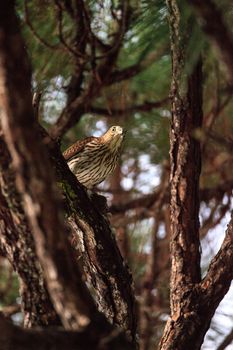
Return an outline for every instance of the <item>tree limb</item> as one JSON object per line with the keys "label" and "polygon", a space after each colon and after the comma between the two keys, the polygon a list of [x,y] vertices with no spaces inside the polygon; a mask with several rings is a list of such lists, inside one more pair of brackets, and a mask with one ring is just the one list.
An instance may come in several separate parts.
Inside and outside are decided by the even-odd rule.
{"label": "tree limb", "polygon": [[212,260],[209,267],[206,277],[202,280],[201,285],[202,290],[205,294],[205,299],[210,302],[206,304],[206,308],[210,308],[210,311],[215,310],[225,294],[226,294],[230,286],[231,282],[233,278],[233,213],[231,219],[228,226],[224,240],[219,251],[216,255]]}
{"label": "tree limb", "polygon": [[188,80],[188,87],[187,100],[183,94],[181,80],[182,67],[184,60],[180,34],[180,14],[176,0],[167,0],[170,19],[173,76],[172,87],[172,116],[171,139],[171,230],[172,236],[171,249],[172,259],[171,282],[171,316],[166,325],[160,344],[160,349],[180,350],[187,349],[199,350],[209,326],[214,313],[217,307],[229,288],[233,273],[232,263],[233,259],[233,219],[230,221],[222,247],[211,263],[206,277],[200,282],[199,226],[198,216],[199,208],[199,189],[198,185],[200,172],[201,149],[198,141],[193,139],[192,133],[195,128],[200,127],[202,122],[201,71],[201,62],[197,62],[193,72]]}
{"label": "tree limb", "polygon": [[97,114],[105,116],[112,116],[112,117],[124,115],[137,112],[148,112],[156,108],[160,108],[167,104],[169,100],[168,98],[162,99],[164,100],[153,102],[144,102],[143,104],[137,105],[132,106],[121,109],[107,109],[99,107],[92,106],[89,110],[90,113]]}
{"label": "tree limb", "polygon": [[216,350],[224,350],[227,346],[231,344],[233,340],[233,328],[228,335],[227,333],[227,335],[223,340],[219,346],[218,346]]}
{"label": "tree limb", "polygon": [[52,50],[55,50],[59,48],[58,45],[49,43],[43,38],[39,35],[33,26],[30,20],[28,7],[27,2],[27,0],[24,0],[24,18],[25,22],[35,38],[36,38],[36,40],[44,46]]}
{"label": "tree limb", "polygon": [[115,83],[118,83],[124,80],[127,80],[135,76],[146,69],[147,68],[151,65],[163,55],[164,55],[167,49],[167,45],[161,45],[163,46],[157,48],[156,50],[152,52],[144,59],[136,63],[131,66],[124,68],[120,70],[114,70],[110,75],[107,82],[107,85],[111,85]]}
{"label": "tree limb", "polygon": [[[17,19],[14,12],[14,1],[9,1],[7,5],[0,5],[0,31],[5,34],[0,38],[0,53],[1,57],[0,74],[2,85],[0,99],[2,107],[1,114],[2,127],[12,159],[16,174],[16,184],[24,202],[25,211],[31,226],[36,246],[37,253],[43,268],[50,295],[53,301],[54,305],[66,328],[77,328],[88,324],[91,318],[96,312],[94,303],[85,285],[81,282],[82,278],[66,235],[67,230],[62,217],[61,207],[54,184],[55,180],[45,148],[39,142],[37,129],[31,102],[31,74],[22,39],[17,31]],[[20,71],[18,69],[18,60],[23,60]],[[17,49],[13,49],[15,40],[18,42]]]}
{"label": "tree limb", "polygon": [[56,170],[58,180],[62,185],[64,195],[66,199],[67,214],[69,215],[69,222],[72,228],[76,228],[76,234],[80,244],[84,247],[78,255],[79,259],[90,276],[88,280],[96,293],[97,301],[101,309],[110,321],[118,325],[127,331],[135,339],[136,331],[137,327],[136,322],[134,300],[131,287],[132,278],[127,266],[123,265],[123,261],[108,222],[100,212],[100,207],[103,206],[99,198],[93,197],[91,202],[84,189],[78,184],[75,176],[70,171],[57,145],[49,142],[49,154]]}
{"label": "tree limb", "polygon": [[80,52],[78,49],[78,47],[77,42],[75,46],[74,44],[75,49],[67,43],[64,37],[63,32],[63,11],[62,4],[60,0],[54,0],[56,7],[57,14],[58,30],[58,35],[60,42],[67,51],[77,59],[84,58],[82,59],[87,59],[86,55],[84,55],[84,52]]}
{"label": "tree limb", "polygon": [[[96,206],[91,202],[82,186],[77,181],[74,175],[70,172],[57,144],[52,141],[43,129],[38,126],[33,115],[30,90],[30,71],[20,35],[16,30],[16,20],[13,10],[13,2],[9,1],[4,13],[4,20],[0,21],[1,28],[5,35],[0,38],[0,54],[2,58],[0,68],[0,73],[3,83],[0,97],[2,106],[2,125],[8,146],[11,153],[16,174],[17,186],[22,196],[24,205],[36,244],[37,252],[45,274],[49,292],[56,310],[62,319],[63,325],[67,328],[76,328],[86,324],[92,319],[100,316],[82,278],[80,271],[68,241],[68,232],[61,209],[61,203],[58,198],[55,182],[59,181],[62,189],[67,200],[66,207],[69,218],[77,228],[80,243],[84,242],[84,247],[94,274],[101,280],[102,286],[94,285],[93,290],[97,289],[103,300],[107,300],[114,311],[106,316],[130,334],[135,344],[136,330],[136,322],[133,297],[131,287],[131,276],[123,262],[107,221],[100,213]],[[11,51],[14,45],[5,45],[17,39],[18,45],[16,50]],[[51,162],[56,170],[57,179],[55,179],[51,166]],[[23,59],[20,71],[15,63]],[[11,57],[11,65],[6,64],[10,61],[7,57]],[[81,265],[87,267],[82,261]]]}
{"label": "tree limb", "polygon": [[189,2],[191,3],[202,20],[201,23],[204,32],[211,38],[222,54],[222,58],[226,65],[228,69],[230,74],[231,84],[233,84],[233,59],[232,61],[233,53],[233,38],[232,34],[226,24],[223,15],[220,10],[215,3],[211,0],[204,0],[206,1],[198,0],[190,0]]}
{"label": "tree limb", "polygon": [[129,22],[130,12],[130,8],[128,0],[121,3],[121,18],[118,24],[118,29],[113,36],[110,50],[104,54],[103,58],[93,71],[88,83],[86,89],[72,101],[68,104],[62,112],[55,125],[51,128],[50,133],[51,138],[54,139],[60,138],[65,132],[77,122],[78,122],[81,117],[83,113],[88,112],[92,99],[96,97],[100,92],[102,88],[106,85],[107,81],[117,59],[122,43],[123,38],[128,28]]}
{"label": "tree limb", "polygon": [[91,350],[95,349],[100,350],[105,350],[109,349],[116,350],[121,348],[127,350],[133,350],[134,348],[125,338],[123,334],[118,331],[110,332],[110,327],[106,327],[101,321],[97,324],[90,324],[85,330],[78,332],[65,331],[60,329],[48,329],[26,330],[14,325],[0,314],[0,326],[1,330],[0,335],[1,350],[23,350],[27,349],[40,350],[62,350],[66,349],[73,350]]}
{"label": "tree limb", "polygon": [[[148,208],[152,207],[157,200],[159,196],[160,192],[160,186],[152,193],[148,194],[135,198],[129,200],[116,205],[116,204],[110,206],[109,210],[113,215],[117,214],[124,213],[129,210],[134,209],[141,207]],[[216,187],[210,188],[206,188],[200,189],[200,201],[207,203],[213,199],[221,200],[225,194],[231,194],[233,185],[232,181],[226,181],[220,185],[219,183]],[[168,189],[165,199],[166,203],[170,202],[169,201],[169,191]]]}

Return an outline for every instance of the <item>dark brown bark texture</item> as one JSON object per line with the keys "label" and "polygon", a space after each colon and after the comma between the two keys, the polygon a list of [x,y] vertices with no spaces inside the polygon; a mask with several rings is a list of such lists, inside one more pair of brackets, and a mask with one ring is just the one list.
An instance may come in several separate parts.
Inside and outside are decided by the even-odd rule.
{"label": "dark brown bark texture", "polygon": [[[188,80],[188,92],[186,102],[179,97],[176,84],[179,83],[174,81],[172,96],[172,121],[170,137],[171,177],[171,227],[172,239],[171,243],[172,261],[171,291],[172,297],[172,308],[175,313],[179,313],[180,295],[182,289],[185,294],[185,286],[194,283],[198,283],[201,277],[200,272],[199,222],[198,216],[199,210],[199,179],[201,168],[201,163],[200,144],[193,136],[195,130],[201,126],[202,120],[202,79],[201,75],[202,65],[200,60],[194,69],[193,73]],[[178,62],[173,64],[180,64]]]}
{"label": "dark brown bark texture", "polygon": [[[102,87],[134,75],[143,69],[143,63],[118,71],[113,70],[128,23],[130,12],[128,1],[122,3],[122,17],[112,45],[96,69],[86,91],[82,91],[82,56],[85,51],[86,39],[84,34],[82,44],[70,52],[79,58],[68,91],[68,104],[49,135],[39,126],[32,105],[30,68],[14,10],[14,1],[0,2],[0,103],[1,107],[0,168],[0,250],[12,264],[20,279],[26,327],[38,326],[63,325],[53,330],[24,330],[13,325],[0,316],[0,342],[3,349],[23,349],[27,348],[44,349],[61,348],[78,349],[130,349],[136,347],[136,320],[131,275],[121,256],[107,218],[104,198],[96,195],[89,198],[85,190],[69,170],[54,139],[61,137],[65,131],[79,120],[84,111],[96,109],[91,106],[91,98],[96,97]],[[172,262],[171,285],[171,317],[168,322],[160,345],[160,349],[199,349],[216,308],[229,288],[233,273],[233,217],[230,222],[221,248],[210,264],[206,277],[201,281],[199,242],[199,179],[201,168],[201,154],[199,142],[194,138],[194,131],[202,125],[201,59],[197,63],[188,79],[187,94],[183,94],[182,71],[184,58],[180,43],[179,22],[179,10],[174,0],[167,0],[170,13],[173,75],[171,94],[172,102],[171,148],[171,244]],[[154,213],[156,220],[152,259],[145,277],[145,307],[152,303],[151,294],[158,272],[158,263],[156,233],[159,223],[159,205],[168,199],[167,188],[163,187],[161,191],[127,203],[122,208],[112,207],[113,212],[136,207],[141,200],[149,208],[157,200]],[[86,32],[88,25],[88,17],[80,17],[80,13],[85,14],[84,2],[77,0],[80,12],[72,13],[77,24],[77,43],[80,31]],[[136,108],[143,111],[162,105],[164,101],[129,108],[128,113]],[[229,54],[232,46],[224,45],[226,62],[230,66]],[[62,1],[56,0],[56,8],[59,19]],[[119,328],[123,330],[132,341],[131,346]],[[112,114],[123,114],[122,110],[116,109]],[[147,348],[150,333],[144,341]],[[70,240],[75,248],[71,249]]]}
{"label": "dark brown bark texture", "polygon": [[[107,220],[98,210],[100,199],[91,201],[74,176],[69,170],[60,152],[59,148],[37,124],[33,114],[32,103],[32,97],[30,92],[31,74],[23,43],[18,30],[17,20],[14,11],[14,2],[10,1],[6,4],[0,5],[0,76],[2,83],[0,94],[1,112],[1,123],[5,141],[9,152],[2,155],[2,159],[8,166],[2,166],[2,178],[6,181],[7,171],[12,166],[15,179],[12,179],[13,191],[8,186],[5,193],[1,197],[5,210],[4,215],[8,215],[10,221],[17,235],[23,238],[27,235],[27,242],[19,249],[25,249],[23,254],[27,256],[28,250],[32,251],[25,263],[29,269],[35,265],[38,270],[33,276],[43,288],[45,283],[40,276],[41,270],[34,251],[33,237],[35,244],[36,252],[41,264],[50,296],[55,309],[65,329],[75,329],[87,326],[93,318],[95,325],[99,322],[107,327],[108,323],[98,312],[92,298],[85,285],[80,270],[80,264],[87,275],[97,301],[108,320],[121,327],[135,342],[136,326],[134,307],[134,300],[131,288],[131,276],[123,262]],[[8,243],[5,239],[1,240],[1,247],[12,264],[24,267],[22,263],[18,264],[8,246],[16,243],[12,237],[12,241]],[[21,214],[20,221],[15,215],[12,219],[13,211],[6,198],[11,198],[13,192],[22,207],[14,209]],[[75,237],[78,249],[76,255],[80,259],[78,263],[68,241],[70,229]],[[64,206],[59,198],[56,181],[62,190],[65,200]],[[29,288],[31,281],[29,272],[24,279],[25,288]],[[68,222],[64,225],[64,216],[62,212],[62,207],[65,207]],[[7,228],[2,225],[2,236],[7,237]],[[23,224],[20,228],[16,225],[17,220],[21,223],[25,221],[25,233]],[[51,311],[55,312],[48,297],[45,303],[50,305]],[[56,173],[56,180],[52,166]],[[34,295],[33,302],[37,302]],[[37,320],[36,324],[43,324]],[[14,180],[16,185],[17,191],[14,186]]]}
{"label": "dark brown bark texture", "polygon": [[32,238],[30,229],[22,205],[20,196],[15,187],[15,179],[14,172],[11,165],[11,159],[5,143],[2,137],[0,139],[0,194],[0,242],[1,250],[11,263],[20,278],[22,305],[24,313],[24,324],[26,327],[51,325],[59,323],[59,320],[54,309],[49,297],[45,284],[42,271],[38,263],[38,259],[36,255],[34,242]]}
{"label": "dark brown bark texture", "polygon": [[[92,300],[82,284],[77,288],[81,276],[72,256],[71,248],[67,243],[66,229],[59,211],[60,206],[48,157],[44,146],[39,143],[38,133],[32,107],[31,84],[31,74],[30,69],[22,40],[17,30],[17,20],[15,15],[13,1],[1,11],[1,33],[0,52],[1,56],[0,75],[2,83],[1,98],[2,109],[1,114],[1,120],[3,133],[12,158],[12,162],[15,172],[16,186],[21,195],[26,214],[36,245],[36,250],[42,266],[50,294],[56,309],[65,327],[76,328],[83,323],[83,319],[88,318],[93,311]],[[24,59],[20,70],[18,69],[21,56]]]}
{"label": "dark brown bark texture", "polygon": [[51,158],[56,159],[56,168],[57,174],[67,200],[66,207],[69,217],[68,221],[72,231],[73,240],[78,242],[77,248],[78,258],[82,262],[84,271],[93,289],[100,310],[103,311],[109,320],[117,324],[134,336],[136,332],[136,328],[134,300],[131,288],[132,278],[130,273],[121,256],[108,222],[107,218],[99,212],[99,208],[104,206],[105,202],[101,196],[94,196],[91,202],[82,187],[77,186],[77,181],[75,177],[69,170],[62,157],[58,148],[54,147],[50,151]]}
{"label": "dark brown bark texture", "polygon": [[171,91],[172,109],[172,117],[170,139],[171,176],[171,257],[172,261],[170,291],[171,318],[167,322],[160,345],[160,349],[183,349],[200,349],[205,334],[208,329],[212,317],[219,303],[228,290],[233,276],[232,267],[233,248],[232,233],[233,235],[232,218],[229,224],[225,239],[219,252],[211,263],[205,278],[201,282],[200,266],[199,221],[198,217],[199,209],[199,179],[201,168],[201,151],[199,142],[194,137],[194,130],[202,126],[202,66],[200,58],[193,69],[193,73],[188,78],[187,94],[182,93],[183,89],[182,73],[184,58],[184,52],[181,43],[182,39],[179,30],[180,13],[176,1],[168,0],[167,2],[169,13],[171,36],[172,66],[173,75]]}

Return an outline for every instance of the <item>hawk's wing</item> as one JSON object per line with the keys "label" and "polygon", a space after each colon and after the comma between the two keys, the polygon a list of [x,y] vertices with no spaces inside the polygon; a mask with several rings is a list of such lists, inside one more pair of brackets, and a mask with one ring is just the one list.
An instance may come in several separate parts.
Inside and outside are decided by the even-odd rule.
{"label": "hawk's wing", "polygon": [[84,149],[85,145],[95,139],[97,139],[96,137],[92,136],[93,137],[88,137],[82,140],[79,140],[67,149],[63,154],[64,157],[66,161],[67,161],[73,157],[76,154],[80,152]]}

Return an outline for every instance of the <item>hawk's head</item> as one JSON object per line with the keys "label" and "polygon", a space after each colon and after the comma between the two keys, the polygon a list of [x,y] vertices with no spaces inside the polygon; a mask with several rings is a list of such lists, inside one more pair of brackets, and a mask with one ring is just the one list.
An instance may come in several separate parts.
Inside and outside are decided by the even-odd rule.
{"label": "hawk's head", "polygon": [[101,137],[103,142],[109,144],[109,147],[112,149],[116,149],[120,147],[124,138],[126,131],[120,126],[111,126],[106,133]]}

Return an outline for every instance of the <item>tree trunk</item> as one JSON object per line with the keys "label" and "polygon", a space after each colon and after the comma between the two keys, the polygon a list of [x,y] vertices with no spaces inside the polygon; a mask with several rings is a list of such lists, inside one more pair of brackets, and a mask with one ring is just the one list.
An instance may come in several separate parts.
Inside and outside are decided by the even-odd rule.
{"label": "tree trunk", "polygon": [[[202,122],[202,69],[201,58],[196,64],[192,73],[188,78],[188,90],[186,95],[182,94],[184,87],[184,81],[182,81],[182,71],[184,64],[184,48],[181,44],[183,40],[179,31],[180,15],[178,7],[175,0],[167,0],[170,22],[172,61],[172,70],[173,74],[171,91],[172,107],[172,117],[170,137],[171,181],[171,253],[172,263],[170,288],[171,292],[170,296],[171,316],[166,325],[160,344],[160,350],[171,349],[177,350],[192,349],[199,350],[209,326],[212,317],[219,303],[229,288],[233,276],[232,267],[232,261],[230,262],[231,268],[227,265],[233,255],[232,224],[232,219],[227,230],[225,239],[219,252],[211,263],[206,277],[201,282],[200,265],[199,226],[199,179],[201,168],[201,151],[199,141],[193,137],[196,129],[201,128]],[[225,262],[225,269],[222,269],[222,258]]]}
{"label": "tree trunk", "polygon": [[[31,73],[24,47],[18,28],[17,19],[14,13],[14,2],[10,1],[5,4],[0,5],[0,52],[1,59],[0,72],[2,87],[0,94],[2,130],[12,161],[12,165],[15,172],[16,187],[21,196],[24,209],[22,213],[24,221],[28,220],[29,228],[27,232],[30,242],[34,239],[37,255],[40,261],[53,305],[65,329],[78,329],[93,321],[97,328],[98,323],[110,331],[112,330],[107,321],[97,310],[94,302],[82,279],[81,270],[68,241],[69,225],[76,233],[79,240],[79,254],[84,246],[84,267],[91,268],[91,276],[98,275],[94,280],[99,282],[93,285],[93,290],[97,290],[99,304],[104,306],[102,310],[110,321],[122,329],[136,342],[136,324],[134,308],[134,300],[131,288],[131,277],[124,264],[114,239],[108,222],[98,209],[98,204],[91,202],[84,189],[78,184],[74,175],[70,172],[58,147],[38,125],[33,115],[31,89]],[[65,207],[68,218],[68,226],[65,222],[61,202],[55,182],[58,181],[65,197]],[[26,255],[31,246],[26,245],[21,247]],[[29,290],[30,274],[24,281]],[[3,176],[7,176],[6,167],[2,167]],[[6,252],[6,243],[2,241],[2,249]],[[9,216],[13,215],[12,208],[8,206]],[[28,260],[28,269],[34,266]],[[41,283],[38,274],[33,276]],[[55,178],[52,165],[56,172],[57,180]],[[12,193],[7,192],[6,196],[10,198]],[[37,260],[35,265],[41,270]],[[13,254],[14,265],[16,258]]]}

